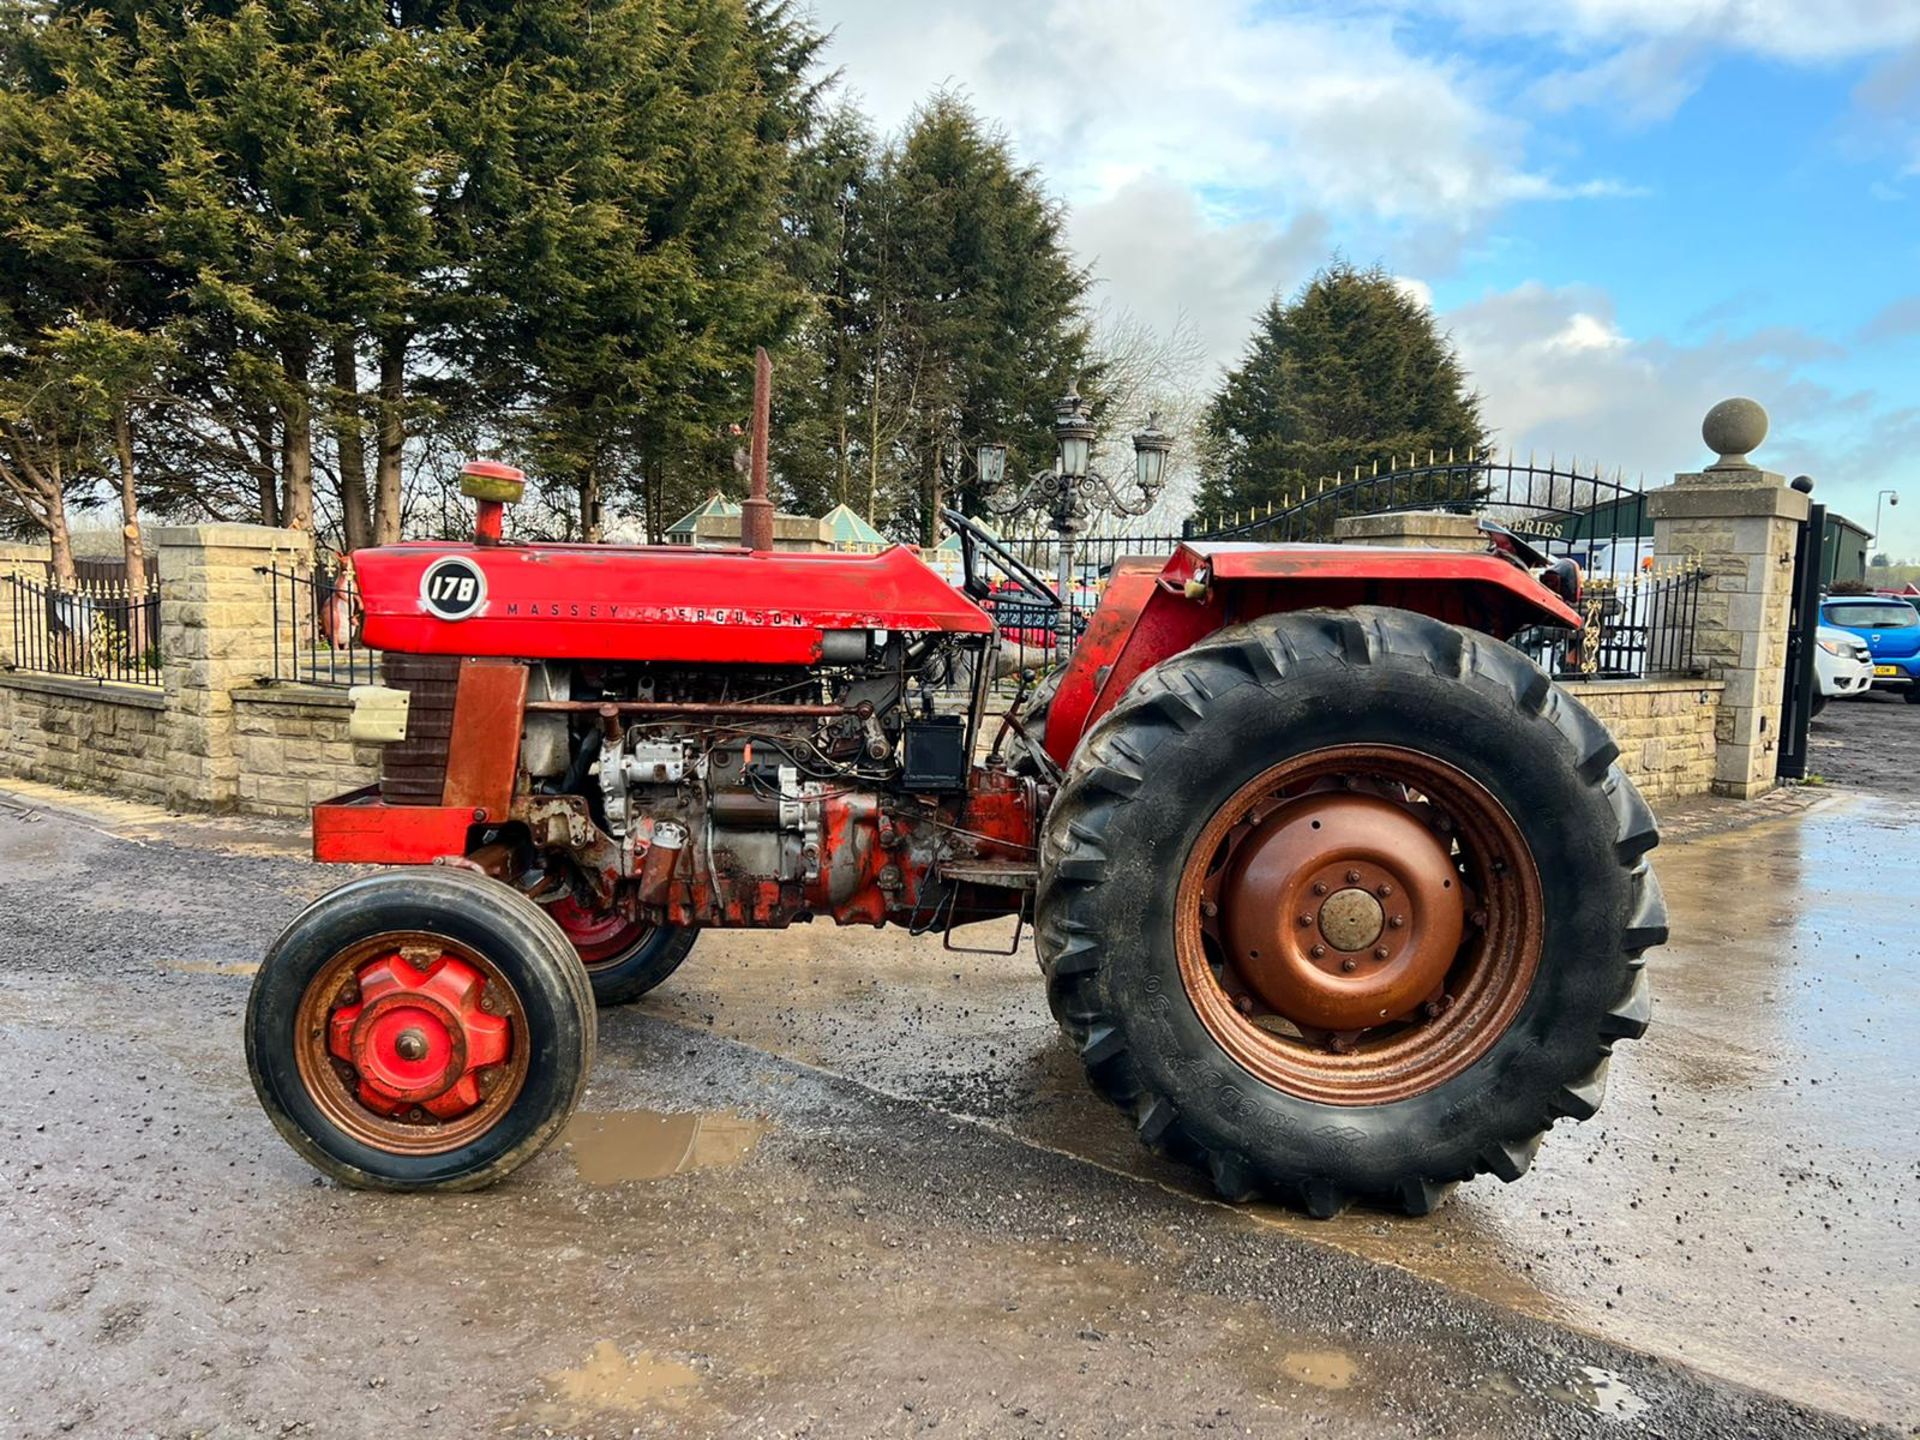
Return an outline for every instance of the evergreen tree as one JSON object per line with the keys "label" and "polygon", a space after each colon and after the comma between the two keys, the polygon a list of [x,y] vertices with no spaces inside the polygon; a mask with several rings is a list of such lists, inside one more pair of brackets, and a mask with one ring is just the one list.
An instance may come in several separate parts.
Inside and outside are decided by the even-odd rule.
{"label": "evergreen tree", "polygon": [[155,103],[155,76],[137,65],[130,47],[88,15],[16,5],[0,12],[0,503],[15,525],[47,534],[57,579],[73,579],[66,510],[70,498],[91,499],[106,480],[121,505],[129,580],[144,587],[133,438],[137,412],[152,404],[167,351],[176,280],[155,260],[152,222],[145,200],[154,183],[161,154],[148,116]]}
{"label": "evergreen tree", "polygon": [[729,425],[745,419],[753,347],[789,333],[806,303],[777,257],[775,240],[788,166],[797,70],[778,58],[810,32],[767,34],[766,23],[785,14],[719,0],[527,1],[473,21],[471,68],[487,82],[471,99],[480,120],[459,215],[468,224],[468,278],[494,308],[468,331],[465,363],[504,421],[512,451],[576,498],[561,519],[576,535],[597,536],[604,499],[629,495],[657,534],[675,499],[702,492],[727,470]]}
{"label": "evergreen tree", "polygon": [[1438,331],[1430,310],[1405,292],[1378,266],[1363,270],[1338,259],[1317,274],[1289,302],[1276,298],[1262,313],[1242,364],[1230,371],[1205,412],[1211,472],[1201,489],[1200,504],[1211,515],[1261,507],[1355,466],[1382,468],[1428,452],[1476,455],[1489,441],[1478,403],[1448,338]]}
{"label": "evergreen tree", "polygon": [[938,537],[937,511],[943,504],[970,511],[980,505],[972,448],[984,439],[1005,440],[1010,475],[1048,463],[1055,449],[1051,431],[1054,403],[1088,368],[1089,330],[1083,304],[1089,279],[1065,246],[1063,208],[1046,195],[1035,170],[1017,164],[1006,140],[953,94],[939,94],[917,111],[905,134],[885,155],[876,178],[866,265],[872,314],[875,419],[890,454],[874,456],[875,476],[892,471],[892,528],[929,544]]}
{"label": "evergreen tree", "polygon": [[853,107],[843,105],[826,112],[795,150],[782,225],[782,258],[796,286],[811,299],[791,344],[774,352],[776,375],[772,457],[785,505],[818,515],[843,502],[863,510],[870,504],[863,467],[873,332],[871,298],[862,255],[877,148],[870,125]]}
{"label": "evergreen tree", "polygon": [[[332,452],[335,522],[349,544],[397,538],[409,348],[438,321],[449,276],[439,212],[458,172],[442,133],[452,100],[437,83],[452,71],[435,31],[402,32],[389,25],[383,7],[363,0],[296,0],[192,10],[124,3],[136,32],[169,77],[168,158],[162,195],[170,257],[192,274],[193,359],[181,376],[188,409],[207,418],[223,444],[264,408],[271,413],[278,446],[276,495],[262,494],[262,519],[305,529],[313,526],[315,455]],[[365,443],[369,429],[375,442],[374,482],[368,484]],[[363,402],[362,365],[372,366],[375,395]],[[318,432],[330,421],[331,445]]]}
{"label": "evergreen tree", "polygon": [[[394,539],[420,493],[403,470],[451,472],[460,452],[500,451],[527,464],[550,511],[523,510],[529,529],[592,536],[603,502],[654,534],[716,485],[731,486],[756,344],[776,355],[774,473],[784,501],[818,511],[844,499],[901,535],[932,539],[941,502],[975,508],[974,445],[1004,438],[1016,472],[1048,463],[1053,400],[1071,383],[1100,386],[1082,306],[1088,280],[1062,243],[1060,209],[994,131],[952,96],[935,96],[884,151],[855,109],[827,105],[821,34],[791,0],[211,0],[189,7],[138,0],[12,0],[0,14],[0,521],[63,535],[68,501],[117,496],[124,511],[297,525],[349,546]],[[425,523],[458,528],[445,505]]]}

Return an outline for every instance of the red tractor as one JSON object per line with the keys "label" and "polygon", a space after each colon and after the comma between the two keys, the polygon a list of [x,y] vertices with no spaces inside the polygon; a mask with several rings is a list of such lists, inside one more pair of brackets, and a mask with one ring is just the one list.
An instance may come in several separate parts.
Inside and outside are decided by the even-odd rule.
{"label": "red tractor", "polygon": [[[1185,543],[1170,557],[1120,562],[1066,665],[1002,717],[989,715],[996,625],[980,607],[992,537],[949,515],[966,537],[966,584],[954,589],[904,546],[873,556],[502,543],[501,506],[518,489],[508,472],[468,477],[480,507],[475,543],[403,543],[354,556],[365,642],[385,652],[387,686],[359,695],[355,723],[386,734],[382,783],[314,810],[316,859],[401,866],[339,887],[300,913],[264,960],[247,1010],[248,1057],[261,1102],[285,1138],[315,1165],[347,1184],[399,1190],[464,1190],[497,1181],[553,1141],[577,1103],[593,1056],[594,1006],[632,1000],[674,972],[706,928],[780,928],[801,920],[943,931],[990,918],[1032,923],[1052,1009],[1096,1089],[1127,1114],[1144,1143],[1203,1167],[1228,1199],[1265,1193],[1322,1216],[1357,1200],[1421,1214],[1480,1171],[1516,1180],[1554,1120],[1596,1112],[1614,1042],[1642,1034],[1650,1011],[1642,954],[1667,936],[1661,890],[1645,859],[1658,834],[1601,724],[1504,638],[1524,628],[1577,626],[1578,572],[1491,528],[1488,552]],[[998,564],[1039,597],[1047,587],[1001,550]]]}

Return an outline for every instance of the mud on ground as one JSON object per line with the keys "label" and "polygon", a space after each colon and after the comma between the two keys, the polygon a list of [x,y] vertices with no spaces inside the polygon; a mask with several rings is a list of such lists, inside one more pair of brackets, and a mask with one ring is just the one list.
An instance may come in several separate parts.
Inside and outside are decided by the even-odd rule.
{"label": "mud on ground", "polygon": [[0,807],[0,1435],[634,1435],[1115,1435],[1197,1431],[1260,1435],[1832,1435],[1917,1433],[1914,1064],[1910,868],[1920,806],[1865,796],[1732,829],[1715,821],[1660,858],[1679,938],[1656,962],[1656,1029],[1615,1064],[1609,1108],[1589,1126],[1557,1129],[1520,1186],[1477,1184],[1427,1222],[1359,1211],[1329,1225],[1213,1203],[1185,1173],[1138,1150],[1121,1119],[1089,1095],[1047,1017],[1030,956],[950,956],[935,939],[802,928],[782,937],[712,935],[650,1001],[606,1016],[592,1090],[567,1142],[494,1191],[466,1197],[372,1197],[322,1183],[272,1134],[247,1087],[238,1031],[251,964],[293,911],[342,877],[296,859],[297,831],[168,819],[33,794]]}

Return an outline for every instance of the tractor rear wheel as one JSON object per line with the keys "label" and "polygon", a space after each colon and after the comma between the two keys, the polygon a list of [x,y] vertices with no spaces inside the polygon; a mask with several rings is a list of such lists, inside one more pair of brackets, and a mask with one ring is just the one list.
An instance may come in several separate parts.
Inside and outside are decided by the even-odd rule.
{"label": "tractor rear wheel", "polygon": [[1666,938],[1665,904],[1644,855],[1658,840],[1650,812],[1619,768],[1606,730],[1517,650],[1408,611],[1368,608],[1271,616],[1226,630],[1148,671],[1081,743],[1046,825],[1037,935],[1054,1011],[1100,1092],[1129,1113],[1148,1144],[1201,1165],[1230,1200],[1264,1192],[1323,1217],[1359,1200],[1425,1214],[1456,1183],[1486,1171],[1517,1180],[1555,1118],[1587,1119],[1600,1104],[1612,1044],[1645,1031],[1650,1005],[1641,952]]}
{"label": "tractor rear wheel", "polygon": [[456,871],[415,869],[377,874],[333,890],[298,915],[265,957],[249,998],[245,1034],[249,1068],[262,1106],[286,1140],[317,1168],[349,1186],[388,1190],[471,1190],[493,1183],[539,1153],[558,1133],[577,1105],[591,1065],[594,1039],[593,999],[583,967],[563,933],[536,905],[501,883]]}
{"label": "tractor rear wheel", "polygon": [[608,911],[595,911],[568,896],[545,908],[569,939],[584,964],[596,1005],[610,1007],[633,1002],[669,978],[687,957],[699,933],[697,928],[653,924]]}

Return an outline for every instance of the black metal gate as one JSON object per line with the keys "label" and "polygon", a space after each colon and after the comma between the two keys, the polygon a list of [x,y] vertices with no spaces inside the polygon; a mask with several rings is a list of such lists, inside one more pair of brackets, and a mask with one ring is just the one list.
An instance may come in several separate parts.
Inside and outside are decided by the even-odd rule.
{"label": "black metal gate", "polygon": [[1777,754],[1777,777],[1802,781],[1808,774],[1808,729],[1817,697],[1815,663],[1821,581],[1821,564],[1826,508],[1814,503],[1800,529],[1795,552]]}

